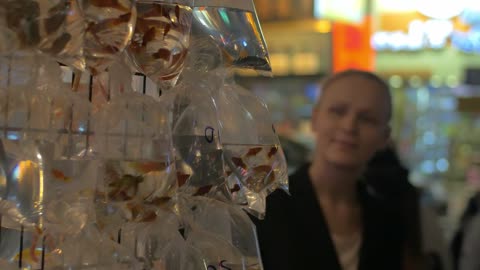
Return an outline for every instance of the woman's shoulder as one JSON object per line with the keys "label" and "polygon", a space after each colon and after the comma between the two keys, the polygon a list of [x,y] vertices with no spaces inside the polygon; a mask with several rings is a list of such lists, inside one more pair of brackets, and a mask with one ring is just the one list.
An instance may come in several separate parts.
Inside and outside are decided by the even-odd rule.
{"label": "woman's shoulder", "polygon": [[282,189],[278,189],[273,192],[267,196],[266,201],[266,210],[264,218],[262,219],[253,218],[253,220],[257,226],[263,225],[265,226],[269,224],[276,224],[279,220],[287,218],[286,214],[290,199],[290,195]]}
{"label": "woman's shoulder", "polygon": [[312,189],[310,178],[308,171],[311,164],[309,163],[305,163],[305,164],[301,166],[296,170],[289,176],[289,191],[292,196],[292,197],[301,196],[307,191],[311,191]]}
{"label": "woman's shoulder", "polygon": [[[259,219],[255,217],[251,217],[252,220],[256,227],[258,241],[264,268],[265,269],[273,269],[277,270],[288,269],[287,263],[289,254],[289,217],[288,213],[289,203],[289,195],[284,191],[279,189],[267,196],[266,208],[266,212],[263,219]],[[281,260],[278,258],[284,258]]]}

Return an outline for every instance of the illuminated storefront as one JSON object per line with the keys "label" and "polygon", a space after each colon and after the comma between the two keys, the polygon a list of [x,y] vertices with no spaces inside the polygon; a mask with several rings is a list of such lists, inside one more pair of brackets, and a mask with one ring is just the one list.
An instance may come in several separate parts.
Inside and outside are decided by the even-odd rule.
{"label": "illuminated storefront", "polygon": [[[480,67],[480,57],[475,54],[480,39],[475,39],[480,27],[479,4],[473,5],[467,1],[426,1],[404,0],[381,0],[377,1],[359,0],[331,1],[256,0],[258,12],[268,45],[275,78],[261,78],[242,73],[239,81],[264,99],[269,106],[280,134],[311,147],[313,143],[310,127],[310,117],[311,109],[320,91],[320,82],[326,74],[348,68],[357,68],[374,70],[381,75],[390,83],[394,96],[395,116],[393,120],[393,134],[403,158],[411,168],[414,182],[437,192],[436,197],[445,200],[446,183],[464,181],[466,168],[477,150],[469,146],[469,139],[459,133],[476,123],[476,118],[459,109],[458,93],[464,91],[465,72]],[[473,127],[469,134],[477,134]]]}
{"label": "illuminated storefront", "polygon": [[431,194],[435,201],[443,202],[448,207],[444,225],[449,235],[454,228],[465,202],[475,186],[471,184],[476,178],[476,169],[480,154],[480,145],[477,140],[480,136],[480,126],[479,101],[480,87],[478,82],[480,65],[480,2],[465,0],[432,0],[424,1],[406,0],[402,1],[388,0],[380,0],[376,8],[376,27],[371,39],[371,45],[376,51],[376,71],[388,80],[392,88],[395,104],[394,134],[401,156],[411,170],[411,180],[416,184],[423,187]]}

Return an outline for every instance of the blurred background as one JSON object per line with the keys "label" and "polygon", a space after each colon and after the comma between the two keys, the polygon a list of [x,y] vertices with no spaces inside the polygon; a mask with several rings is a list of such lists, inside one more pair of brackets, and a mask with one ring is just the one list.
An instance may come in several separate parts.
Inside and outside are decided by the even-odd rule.
{"label": "blurred background", "polygon": [[441,218],[446,237],[451,237],[467,201],[480,186],[480,1],[476,0],[292,0],[254,0],[267,44],[274,73],[274,78],[260,77],[250,73],[239,73],[237,80],[240,84],[252,90],[267,103],[287,154],[291,171],[308,157],[313,147],[313,139],[310,127],[310,116],[313,104],[321,91],[320,84],[325,75],[349,68],[357,68],[375,71],[390,84],[394,100],[393,136],[402,161],[410,170],[411,182],[424,191],[423,200],[434,206]]}

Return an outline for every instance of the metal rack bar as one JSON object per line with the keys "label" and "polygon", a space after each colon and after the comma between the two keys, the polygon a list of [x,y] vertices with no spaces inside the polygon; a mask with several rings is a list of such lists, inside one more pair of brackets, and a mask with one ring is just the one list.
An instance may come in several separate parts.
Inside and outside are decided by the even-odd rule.
{"label": "metal rack bar", "polygon": [[42,239],[41,261],[41,266],[40,270],[44,270],[45,268],[45,251],[46,249],[45,244],[46,240],[46,236],[43,236]]}
{"label": "metal rack bar", "polygon": [[24,234],[24,228],[22,224],[20,234],[19,256],[19,258],[18,265],[20,269],[23,267],[23,252]]}

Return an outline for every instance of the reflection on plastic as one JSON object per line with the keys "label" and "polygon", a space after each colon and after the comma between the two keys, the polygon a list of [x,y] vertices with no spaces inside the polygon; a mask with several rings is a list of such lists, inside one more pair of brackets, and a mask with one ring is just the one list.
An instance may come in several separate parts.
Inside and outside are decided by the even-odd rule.
{"label": "reflection on plastic", "polygon": [[252,69],[257,71],[262,75],[271,76],[271,67],[266,45],[254,7],[253,1],[249,0],[245,1],[234,1],[243,3],[235,5],[233,1],[227,1],[222,4],[217,1],[204,1],[196,2],[193,11],[192,36],[197,37],[208,37],[212,38],[221,51],[222,64],[227,67],[232,67],[244,69]]}

